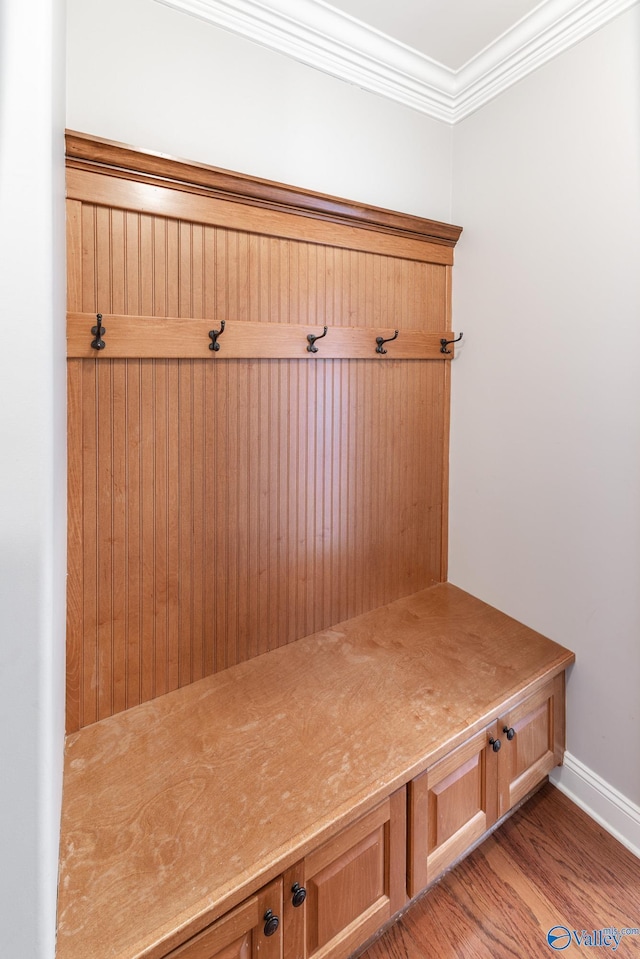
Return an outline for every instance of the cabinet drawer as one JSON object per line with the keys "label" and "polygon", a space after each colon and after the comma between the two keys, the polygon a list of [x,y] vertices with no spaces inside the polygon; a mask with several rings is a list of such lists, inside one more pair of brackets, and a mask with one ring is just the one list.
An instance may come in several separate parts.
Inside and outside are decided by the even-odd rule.
{"label": "cabinet drawer", "polygon": [[[273,882],[184,944],[167,955],[165,959],[282,959],[282,879]],[[269,910],[278,920],[277,929],[270,935],[265,934],[266,919]]]}

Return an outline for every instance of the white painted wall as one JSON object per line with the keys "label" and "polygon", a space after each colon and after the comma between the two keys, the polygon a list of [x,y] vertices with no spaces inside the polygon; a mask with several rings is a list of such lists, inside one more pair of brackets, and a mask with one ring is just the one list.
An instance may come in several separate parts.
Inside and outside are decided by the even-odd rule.
{"label": "white painted wall", "polygon": [[53,959],[64,726],[64,639],[66,490],[65,358],[64,163],[64,3],[60,0],[4,0],[0,8],[0,428],[0,772],[0,953],[8,959]]}
{"label": "white painted wall", "polygon": [[446,221],[450,220],[451,128],[414,111],[340,81],[205,22],[149,0],[68,0],[68,128],[201,162],[368,203]]}
{"label": "white painted wall", "polygon": [[454,289],[454,328],[464,331],[466,344],[454,366],[451,459],[450,580],[573,649],[578,657],[568,684],[568,752],[599,780],[627,798],[640,840],[640,365],[640,10],[637,6],[454,127],[453,218],[466,228],[457,250]]}

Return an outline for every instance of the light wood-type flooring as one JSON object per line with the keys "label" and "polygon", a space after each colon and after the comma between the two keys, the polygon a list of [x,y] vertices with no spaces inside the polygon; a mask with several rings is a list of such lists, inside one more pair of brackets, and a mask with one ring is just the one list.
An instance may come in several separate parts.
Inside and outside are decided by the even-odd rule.
{"label": "light wood-type flooring", "polygon": [[[431,890],[362,954],[362,959],[543,959],[557,955],[565,957],[640,957],[640,934],[623,936],[617,944],[609,929],[640,928],[640,861],[552,785],[547,784],[469,856],[441,879]],[[567,929],[555,929],[553,948],[548,941],[548,932],[558,925]]]}

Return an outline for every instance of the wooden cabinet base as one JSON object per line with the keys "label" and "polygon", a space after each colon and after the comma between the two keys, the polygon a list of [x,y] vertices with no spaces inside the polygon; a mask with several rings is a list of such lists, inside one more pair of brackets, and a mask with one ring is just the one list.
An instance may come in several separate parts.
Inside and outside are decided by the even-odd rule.
{"label": "wooden cabinet base", "polygon": [[406,860],[406,791],[402,788],[361,819],[322,845],[309,856],[235,909],[168,955],[165,959],[344,959],[393,917],[407,901],[405,886]]}
{"label": "wooden cabinet base", "polygon": [[278,880],[261,890],[232,912],[169,954],[165,959],[282,959],[282,928],[280,918],[282,914],[282,881]]}
{"label": "wooden cabinet base", "polygon": [[473,845],[562,758],[564,739],[564,672],[574,659],[570,652],[448,584],[441,584],[101,721],[68,737],[66,747],[56,959],[295,959],[346,959]]}
{"label": "wooden cabinet base", "polygon": [[480,839],[498,819],[510,810],[544,779],[554,766],[562,762],[565,723],[564,714],[564,673],[560,673],[530,696],[525,697],[483,730],[432,766],[409,784],[409,895],[415,896]]}

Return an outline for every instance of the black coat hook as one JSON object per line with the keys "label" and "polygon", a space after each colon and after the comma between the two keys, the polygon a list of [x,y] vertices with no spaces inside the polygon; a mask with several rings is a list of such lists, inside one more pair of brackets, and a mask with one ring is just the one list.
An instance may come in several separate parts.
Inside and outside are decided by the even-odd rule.
{"label": "black coat hook", "polygon": [[225,328],[225,321],[222,319],[219,330],[210,330],[208,335],[212,341],[209,345],[209,349],[218,352],[220,349],[220,344],[217,342],[217,338],[224,332]]}
{"label": "black coat hook", "polygon": [[440,347],[440,352],[444,354],[450,354],[452,351],[447,348],[448,345],[458,342],[463,338],[463,334],[462,331],[456,339],[448,340],[444,337],[440,339],[441,349]]}
{"label": "black coat hook", "polygon": [[101,337],[106,333],[106,329],[102,325],[102,314],[98,313],[96,315],[97,324],[91,328],[91,333],[95,336],[91,343],[91,347],[96,350],[103,350],[106,346],[105,342]]}
{"label": "black coat hook", "polygon": [[307,347],[307,351],[313,353],[317,353],[319,348],[315,345],[315,341],[324,337],[327,335],[328,330],[327,326],[324,326],[323,333],[319,335],[309,334],[307,335],[307,339],[309,343]]}
{"label": "black coat hook", "polygon": [[394,330],[394,336],[389,338],[385,339],[381,336],[376,337],[376,353],[382,354],[386,354],[387,350],[383,346],[384,343],[394,341],[398,336],[400,331]]}

